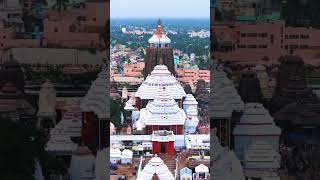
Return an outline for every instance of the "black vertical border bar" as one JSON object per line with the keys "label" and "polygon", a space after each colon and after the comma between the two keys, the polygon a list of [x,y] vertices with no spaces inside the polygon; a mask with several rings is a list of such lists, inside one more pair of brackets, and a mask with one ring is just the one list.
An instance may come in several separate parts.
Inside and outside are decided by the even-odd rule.
{"label": "black vertical border bar", "polygon": [[109,180],[110,176],[110,151],[110,124],[111,120],[110,113],[111,108],[110,101],[110,0],[106,0],[107,3],[106,8],[107,14],[104,31],[103,33],[105,34],[104,39],[104,40],[106,47],[107,54],[105,58],[106,58],[105,64],[106,63],[105,67],[107,72],[107,94],[108,100],[106,109],[107,108],[108,108],[107,113],[107,119],[105,124],[106,125],[101,127],[107,132],[102,134],[104,135],[103,141],[106,141],[106,145],[108,153],[107,154],[106,160],[108,165],[108,168],[106,169],[108,177],[104,178]]}
{"label": "black vertical border bar", "polygon": [[214,30],[215,12],[215,5],[217,0],[210,0],[210,64],[210,69],[209,67],[210,73],[210,88],[208,113],[210,122],[210,169],[210,179],[213,179],[214,175],[213,168],[214,158],[213,160],[214,155],[213,146],[214,145],[212,140],[214,139],[212,137],[216,134],[213,134],[213,124],[212,120],[210,116],[211,114],[210,110],[211,110],[212,99],[211,97],[213,92],[212,91],[213,85],[212,87],[213,82],[213,78],[212,67],[214,56],[214,40],[213,42],[214,36]]}

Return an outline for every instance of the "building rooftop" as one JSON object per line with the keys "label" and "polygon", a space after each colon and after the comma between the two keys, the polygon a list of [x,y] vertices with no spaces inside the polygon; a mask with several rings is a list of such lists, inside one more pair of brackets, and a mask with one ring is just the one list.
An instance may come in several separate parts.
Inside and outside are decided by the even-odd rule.
{"label": "building rooftop", "polygon": [[233,131],[234,136],[235,135],[269,135],[280,136],[281,132],[281,129],[275,125],[273,119],[269,113],[268,110],[265,109],[262,104],[258,103],[248,103],[245,105],[245,109],[240,121],[235,127]]}

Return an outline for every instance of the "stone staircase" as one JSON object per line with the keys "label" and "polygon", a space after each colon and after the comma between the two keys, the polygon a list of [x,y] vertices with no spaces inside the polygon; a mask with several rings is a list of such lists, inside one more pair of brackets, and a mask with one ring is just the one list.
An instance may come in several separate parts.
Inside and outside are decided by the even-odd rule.
{"label": "stone staircase", "polygon": [[164,162],[165,163],[172,174],[174,177],[175,173],[174,171],[176,168],[176,157],[172,155],[162,155],[164,156],[160,156],[160,157]]}

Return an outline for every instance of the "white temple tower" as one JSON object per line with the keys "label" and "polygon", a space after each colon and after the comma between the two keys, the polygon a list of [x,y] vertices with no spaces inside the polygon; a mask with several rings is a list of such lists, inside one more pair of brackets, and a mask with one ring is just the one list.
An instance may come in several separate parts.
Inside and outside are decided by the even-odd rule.
{"label": "white temple tower", "polygon": [[128,89],[125,87],[127,86],[123,87],[122,92],[122,98],[123,100],[127,100],[128,98]]}
{"label": "white temple tower", "polygon": [[52,83],[48,80],[45,80],[47,81],[43,84],[39,93],[39,98],[38,105],[39,109],[37,114],[38,120],[38,127],[41,127],[41,124],[43,120],[51,120],[53,124],[56,124],[56,108],[55,110],[56,102],[56,91]]}
{"label": "white temple tower", "polygon": [[185,124],[185,132],[188,133],[195,133],[199,122],[198,115],[198,103],[192,94],[187,94],[185,99],[183,103],[183,108],[186,114],[187,118]]}
{"label": "white temple tower", "polygon": [[234,128],[233,132],[235,144],[235,152],[240,160],[243,160],[244,156],[244,153],[251,144],[258,141],[263,141],[271,145],[274,150],[278,151],[279,143],[279,138],[281,134],[281,129],[276,126],[272,117],[269,113],[267,109],[265,109],[263,105],[259,103],[247,103],[245,106],[245,110],[243,115],[239,121]]}

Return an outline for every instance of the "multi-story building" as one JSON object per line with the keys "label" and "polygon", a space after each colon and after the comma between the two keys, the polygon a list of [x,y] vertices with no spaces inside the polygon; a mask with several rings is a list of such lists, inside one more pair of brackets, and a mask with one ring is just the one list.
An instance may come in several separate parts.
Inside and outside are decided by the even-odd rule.
{"label": "multi-story building", "polygon": [[233,23],[216,23],[213,29],[213,36],[216,42],[213,46],[214,51],[214,56],[225,61],[246,62],[254,63],[263,59],[267,61],[277,60],[281,56],[289,54],[301,56],[307,63],[314,63],[314,60],[319,58],[319,49],[320,45],[319,40],[320,34],[320,30],[312,28],[296,27],[287,27],[284,21],[281,20],[277,21],[266,22],[244,23],[237,22]]}
{"label": "multi-story building", "polygon": [[198,68],[176,68],[177,78],[180,82],[187,83],[191,82],[195,83],[199,80],[201,79],[208,83],[210,82],[210,71],[208,70],[201,70]]}
{"label": "multi-story building", "polygon": [[68,9],[60,12],[56,10],[49,9],[44,12],[44,16],[47,17],[44,21],[44,44],[51,46],[74,47],[92,48],[97,47],[104,47],[103,41],[101,37],[101,33],[105,25],[106,20],[108,11],[106,11],[107,3],[97,3],[93,2],[91,3],[85,3],[85,5],[77,7],[73,6],[68,7]]}

